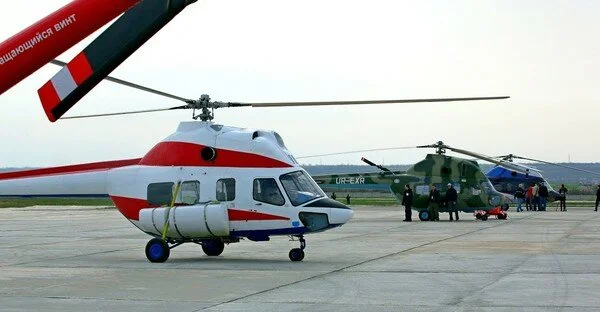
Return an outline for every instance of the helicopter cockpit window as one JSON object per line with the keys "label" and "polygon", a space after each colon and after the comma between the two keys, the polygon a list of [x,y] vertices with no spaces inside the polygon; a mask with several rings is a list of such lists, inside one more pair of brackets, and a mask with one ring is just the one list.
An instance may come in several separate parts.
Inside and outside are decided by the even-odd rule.
{"label": "helicopter cockpit window", "polygon": [[181,184],[179,193],[177,199],[177,203],[180,203],[188,205],[193,205],[199,203],[200,191],[200,181],[186,181]]}
{"label": "helicopter cockpit window", "polygon": [[416,185],[416,194],[421,195],[428,195],[429,193],[429,185]]}
{"label": "helicopter cockpit window", "polygon": [[147,200],[150,205],[155,206],[170,205],[172,198],[173,194],[174,182],[165,182],[163,183],[152,183],[148,185],[147,190]]}
{"label": "helicopter cockpit window", "polygon": [[226,178],[224,179],[219,179],[216,184],[216,200],[219,201],[233,201],[235,198],[235,179],[231,178]]}
{"label": "helicopter cockpit window", "polygon": [[280,176],[280,180],[291,202],[295,206],[297,206],[317,198],[326,196],[321,189],[315,184],[311,177],[309,177],[307,173],[303,171],[298,171],[286,174]]}
{"label": "helicopter cockpit window", "polygon": [[482,192],[479,186],[477,185],[472,185],[471,187],[471,191],[473,196],[477,196],[481,195]]}
{"label": "helicopter cockpit window", "polygon": [[285,201],[275,179],[271,178],[261,178],[259,179],[254,179],[253,186],[253,199],[257,201],[275,205],[280,206],[284,205]]}
{"label": "helicopter cockpit window", "polygon": [[481,186],[484,193],[488,194],[492,192],[493,188],[493,187],[489,181],[485,181],[487,182],[481,182]]}

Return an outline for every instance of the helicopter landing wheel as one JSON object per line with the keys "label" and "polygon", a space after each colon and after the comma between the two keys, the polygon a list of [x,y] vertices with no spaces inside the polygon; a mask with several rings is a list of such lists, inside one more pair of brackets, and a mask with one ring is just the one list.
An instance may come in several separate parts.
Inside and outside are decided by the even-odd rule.
{"label": "helicopter landing wheel", "polygon": [[163,263],[169,258],[170,254],[170,248],[167,243],[163,240],[158,238],[152,238],[147,244],[145,249],[145,253],[147,258],[150,262],[157,263]]}
{"label": "helicopter landing wheel", "polygon": [[202,249],[204,253],[208,256],[218,256],[222,253],[224,249],[224,245],[223,241],[219,240],[207,240],[202,242]]}
{"label": "helicopter landing wheel", "polygon": [[289,255],[290,260],[294,262],[302,261],[303,260],[305,255],[304,250],[306,246],[306,243],[303,237],[304,236],[299,236],[300,246],[300,248],[295,248],[290,250]]}
{"label": "helicopter landing wheel", "polygon": [[425,210],[419,212],[419,219],[422,221],[427,221],[431,218],[430,217],[429,211]]}

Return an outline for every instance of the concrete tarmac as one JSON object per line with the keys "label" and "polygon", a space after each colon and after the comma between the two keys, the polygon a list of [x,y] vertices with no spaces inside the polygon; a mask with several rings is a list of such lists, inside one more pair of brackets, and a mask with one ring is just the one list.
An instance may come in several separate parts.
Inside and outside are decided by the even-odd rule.
{"label": "concrete tarmac", "polygon": [[315,311],[600,311],[600,214],[589,208],[574,208],[566,212],[509,212],[509,220],[476,221],[472,215],[463,213],[459,222],[447,222],[448,214],[441,214],[441,222],[402,222],[404,215],[399,207],[355,207],[355,218],[343,227],[307,237],[306,257],[303,262],[293,263],[287,258],[288,250],[299,246],[285,237],[275,237],[269,242],[258,243],[245,241],[227,246],[220,257],[205,257],[199,245],[187,244],[173,249],[169,260],[161,265],[146,261],[144,249],[149,237],[139,231],[114,209],[73,207],[0,209],[0,311]]}

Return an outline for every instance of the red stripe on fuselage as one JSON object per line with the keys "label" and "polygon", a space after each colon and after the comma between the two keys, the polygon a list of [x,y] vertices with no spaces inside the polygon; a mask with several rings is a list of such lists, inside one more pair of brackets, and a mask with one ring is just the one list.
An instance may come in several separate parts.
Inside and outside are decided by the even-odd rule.
{"label": "red stripe on fuselage", "polygon": [[55,167],[20,171],[12,172],[0,173],[0,180],[37,177],[44,176],[66,174],[82,173],[92,171],[99,171],[138,164],[141,159],[133,159],[99,162],[75,165]]}
{"label": "red stripe on fuselage", "polygon": [[147,208],[153,208],[159,206],[150,206],[146,199],[145,200],[134,198],[115,196],[110,196],[113,202],[117,208],[127,219],[134,220],[139,220],[139,214],[140,210]]}
{"label": "red stripe on fuselage", "polygon": [[[117,209],[128,219],[138,221],[139,219],[139,214],[142,209],[154,208],[159,206],[151,206],[146,200],[134,198],[118,196],[110,196]],[[234,209],[228,209],[229,221],[261,221],[284,220],[290,220],[290,218],[281,216],[258,212]]]}
{"label": "red stripe on fuselage", "polygon": [[228,209],[229,221],[256,221],[279,220],[290,220],[290,218],[286,217],[258,212],[252,211],[241,210],[233,209]]}
{"label": "red stripe on fuselage", "polygon": [[144,156],[140,162],[140,165],[157,166],[194,166],[217,167],[259,168],[282,168],[291,167],[292,165],[286,163],[272,158],[250,153],[221,149],[216,149],[217,155],[213,161],[206,161],[201,158],[201,151],[205,146],[192,143],[182,142],[162,142],[158,144]]}

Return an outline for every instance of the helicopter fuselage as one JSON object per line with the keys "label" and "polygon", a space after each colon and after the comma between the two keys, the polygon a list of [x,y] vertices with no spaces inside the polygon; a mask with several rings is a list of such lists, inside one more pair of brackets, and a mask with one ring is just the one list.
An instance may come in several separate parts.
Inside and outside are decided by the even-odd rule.
{"label": "helicopter fuselage", "polygon": [[213,241],[234,242],[242,238],[263,242],[274,235],[287,235],[300,237],[304,234],[318,232],[340,226],[352,218],[353,212],[350,208],[327,197],[315,182],[297,162],[285,146],[280,136],[273,131],[253,130],[222,126],[207,122],[182,122],[175,133],[159,143],[142,158],[126,160],[33,170],[0,174],[0,196],[19,196],[86,197],[109,196],[119,211],[132,223],[142,231],[171,243]]}
{"label": "helicopter fuselage", "polygon": [[443,199],[448,183],[452,184],[458,193],[457,208],[462,211],[471,212],[478,210],[488,210],[500,206],[504,206],[509,200],[506,195],[495,190],[476,162],[456,157],[449,156],[442,154],[428,154],[425,159],[410,167],[405,174],[396,175],[392,180],[390,188],[398,200],[402,200],[405,185],[409,184],[413,190],[414,195],[413,204],[413,209],[421,211],[427,210],[430,204],[429,197],[429,191],[433,184],[441,193],[441,200],[437,203],[441,212],[448,211]]}

